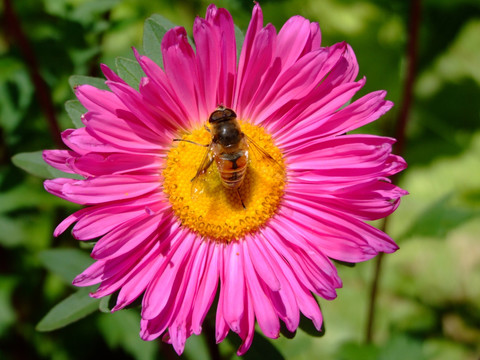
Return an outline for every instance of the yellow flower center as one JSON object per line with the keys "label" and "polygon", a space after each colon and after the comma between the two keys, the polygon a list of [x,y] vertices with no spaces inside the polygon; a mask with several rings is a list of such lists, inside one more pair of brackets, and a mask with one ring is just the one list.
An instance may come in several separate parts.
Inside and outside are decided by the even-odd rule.
{"label": "yellow flower center", "polygon": [[[195,176],[207,150],[203,147],[184,141],[175,142],[177,146],[173,146],[167,155],[166,167],[163,172],[164,181],[163,186],[175,214],[183,225],[205,238],[216,241],[225,242],[240,238],[245,235],[256,231],[263,225],[275,214],[283,196],[285,184],[285,167],[281,151],[275,146],[271,136],[261,127],[239,121],[243,132],[270,156],[264,156],[251,142],[248,147],[248,163],[244,179],[239,189],[229,189],[223,186],[219,172],[214,161],[200,181],[191,182]],[[212,138],[210,133],[204,128],[199,128],[181,138],[200,144],[209,144]]]}

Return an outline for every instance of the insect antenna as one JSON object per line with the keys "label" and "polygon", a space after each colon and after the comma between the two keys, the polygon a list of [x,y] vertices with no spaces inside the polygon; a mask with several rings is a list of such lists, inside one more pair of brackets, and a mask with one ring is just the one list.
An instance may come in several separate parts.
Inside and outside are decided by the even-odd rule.
{"label": "insect antenna", "polygon": [[201,144],[190,140],[182,139],[175,139],[177,138],[173,139],[173,141],[181,141],[191,143],[197,145],[197,146],[206,147],[210,146],[210,144]]}

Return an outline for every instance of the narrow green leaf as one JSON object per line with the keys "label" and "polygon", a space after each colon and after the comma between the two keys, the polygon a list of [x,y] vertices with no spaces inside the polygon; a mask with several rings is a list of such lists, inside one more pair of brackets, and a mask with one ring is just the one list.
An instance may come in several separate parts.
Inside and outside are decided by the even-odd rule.
{"label": "narrow green leaf", "polygon": [[86,126],[81,122],[81,117],[84,113],[88,112],[87,111],[80,102],[81,101],[75,100],[69,100],[65,102],[65,108],[67,112],[67,113],[72,121],[75,128],[80,128]]}
{"label": "narrow green leaf", "polygon": [[75,87],[86,84],[91,85],[97,88],[107,90],[109,89],[105,83],[105,79],[87,76],[79,75],[74,75],[69,77],[69,83],[73,91],[75,91]]}
{"label": "narrow green leaf", "polygon": [[53,307],[37,325],[36,328],[37,331],[52,331],[66,326],[81,319],[94,312],[98,309],[99,299],[94,299],[89,296],[90,288],[83,288],[68,297]]}
{"label": "narrow green leaf", "polygon": [[12,159],[13,164],[31,174],[43,178],[47,178],[49,179],[61,177],[67,178],[82,179],[82,177],[76,174],[71,174],[63,172],[52,167],[46,163],[43,159],[42,155],[42,151],[37,151],[31,152],[20,153],[13,156]]}
{"label": "narrow green leaf", "polygon": [[237,52],[237,59],[239,59],[243,45],[244,41],[244,35],[241,29],[236,25],[234,27],[236,44]]}
{"label": "narrow green leaf", "polygon": [[144,73],[137,61],[122,57],[117,57],[115,61],[117,70],[119,76],[124,80],[132,87],[138,89],[140,81]]}
{"label": "narrow green leaf", "polygon": [[53,249],[45,250],[39,253],[39,259],[45,268],[59,276],[70,285],[75,276],[82,272],[94,262],[85,252],[77,249],[63,248]]}

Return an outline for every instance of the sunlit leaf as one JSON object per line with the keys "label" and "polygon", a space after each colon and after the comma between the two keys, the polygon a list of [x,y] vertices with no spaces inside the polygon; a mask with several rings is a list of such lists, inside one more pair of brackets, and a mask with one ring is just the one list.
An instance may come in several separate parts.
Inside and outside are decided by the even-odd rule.
{"label": "sunlit leaf", "polygon": [[87,84],[103,90],[108,90],[108,86],[105,83],[105,79],[101,78],[79,75],[74,75],[69,77],[69,84],[73,91],[75,91],[76,87]]}
{"label": "sunlit leaf", "polygon": [[480,215],[480,211],[476,211],[471,209],[458,207],[451,205],[453,193],[449,193],[436,201],[429,206],[419,215],[414,223],[407,229],[402,238],[409,238],[413,236],[425,236],[441,238],[445,237],[447,233],[476,216]]}
{"label": "sunlit leaf", "polygon": [[90,288],[82,288],[59,303],[52,308],[38,324],[35,329],[38,331],[52,331],[66,326],[81,319],[97,310],[98,308],[99,299],[94,299],[89,296]]}
{"label": "sunlit leaf", "polygon": [[391,338],[382,348],[377,358],[379,360],[402,360],[406,359],[413,360],[425,360],[422,349],[422,343],[419,341],[404,335],[396,335]]}
{"label": "sunlit leaf", "polygon": [[65,103],[65,108],[69,116],[72,121],[75,128],[80,128],[85,126],[81,120],[81,116],[87,111],[80,102],[81,101],[75,100],[70,100]]}
{"label": "sunlit leaf", "polygon": [[137,61],[122,57],[117,57],[115,61],[117,70],[119,76],[124,80],[132,87],[138,89],[139,84],[142,76],[144,76],[144,73]]}
{"label": "sunlit leaf", "polygon": [[161,51],[161,42],[163,37],[167,31],[175,26],[172,22],[160,15],[154,14],[144,22],[143,45],[144,51],[147,56],[158,64],[163,67],[163,59]]}
{"label": "sunlit leaf", "polygon": [[242,31],[239,27],[235,25],[234,29],[235,31],[235,36],[237,51],[237,59],[240,57],[241,51],[244,41],[244,35]]}
{"label": "sunlit leaf", "polygon": [[378,358],[379,349],[375,345],[371,344],[361,344],[353,342],[348,342],[341,345],[335,357],[336,359],[341,360],[361,359],[362,360],[377,360]]}

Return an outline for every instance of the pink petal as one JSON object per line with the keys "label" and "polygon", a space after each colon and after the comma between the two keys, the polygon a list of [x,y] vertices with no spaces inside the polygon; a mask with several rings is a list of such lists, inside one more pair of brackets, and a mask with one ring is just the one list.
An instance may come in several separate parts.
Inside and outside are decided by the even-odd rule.
{"label": "pink petal", "polygon": [[161,185],[157,176],[112,175],[110,176],[105,176],[83,180],[66,179],[62,178],[51,180],[46,180],[44,183],[45,188],[48,192],[72,202],[80,204],[95,204],[131,198],[146,194],[157,189]]}
{"label": "pink petal", "polygon": [[178,97],[180,97],[188,113],[190,120],[198,124],[202,123],[208,116],[204,98],[197,87],[198,79],[195,57],[193,50],[188,42],[187,35],[185,29],[180,27],[175,27],[167,32],[163,38],[161,45],[165,69],[165,73],[169,80],[171,85]]}
{"label": "pink petal", "polygon": [[62,140],[66,145],[77,153],[81,155],[91,152],[123,152],[128,151],[117,148],[111,144],[108,144],[99,139],[86,128],[83,127],[78,129],[68,129],[62,132]]}
{"label": "pink petal", "polygon": [[[218,54],[220,63],[218,84],[217,91],[216,104],[223,104],[228,107],[232,106],[236,71],[236,60],[237,58],[235,34],[233,20],[229,12],[224,9],[217,9],[213,4],[208,7],[205,19],[213,25],[213,31],[216,32],[219,40],[219,48],[214,53]],[[197,44],[197,54],[201,51]],[[208,109],[208,101],[207,106]]]}
{"label": "pink petal", "polygon": [[237,242],[233,242],[227,245],[223,252],[224,260],[223,273],[223,277],[221,280],[222,285],[225,289],[224,294],[223,315],[226,322],[233,331],[239,333],[241,333],[240,320],[244,315],[245,308],[244,306],[245,288],[246,284],[245,283],[242,259],[240,255],[243,250]]}
{"label": "pink petal", "polygon": [[77,157],[78,156],[75,152],[66,150],[44,150],[42,153],[42,157],[45,162],[51,166],[59,170],[69,173],[74,173],[76,172],[70,168],[69,164],[69,160]]}
{"label": "pink petal", "polygon": [[270,65],[272,59],[276,38],[275,28],[270,24],[259,31],[255,38],[250,51],[250,58],[248,64],[245,64],[246,66],[242,77],[237,77],[237,84],[239,84],[239,89],[234,104],[237,114],[240,118],[249,119],[251,115],[245,110],[250,106],[252,101],[254,102],[259,101],[254,96],[257,90],[261,84],[261,80],[264,74]]}
{"label": "pink petal", "polygon": [[163,164],[163,160],[159,156],[155,156],[146,154],[110,153],[89,153],[72,159],[70,166],[78,173],[82,174],[85,176],[99,176],[113,174],[122,174],[133,173],[136,175],[153,175],[159,172]]}
{"label": "pink petal", "polygon": [[209,244],[208,251],[206,258],[206,268],[203,274],[193,308],[192,313],[192,328],[194,333],[198,335],[200,334],[202,329],[201,325],[216,295],[219,276],[218,249],[218,245],[214,244]]}
{"label": "pink petal", "polygon": [[[247,241],[242,241],[243,249],[242,255],[244,260],[244,268],[249,296],[252,300],[255,316],[260,327],[265,335],[271,338],[278,338],[280,329],[280,323],[270,299],[266,295],[260,283],[251,260],[247,244],[246,246]],[[251,241],[255,239],[248,239]]]}

